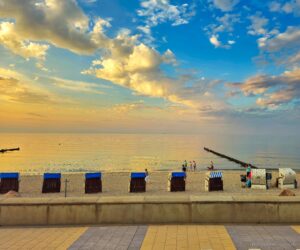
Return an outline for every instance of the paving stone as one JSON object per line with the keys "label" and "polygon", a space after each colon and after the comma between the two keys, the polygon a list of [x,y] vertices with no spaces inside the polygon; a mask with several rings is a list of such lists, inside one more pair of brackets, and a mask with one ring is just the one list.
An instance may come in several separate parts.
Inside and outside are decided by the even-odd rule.
{"label": "paving stone", "polygon": [[279,249],[294,250],[300,247],[300,235],[295,232],[291,227],[287,226],[264,226],[260,225],[250,226],[236,225],[238,226],[226,226],[227,230],[229,233],[237,248],[242,250],[255,249],[267,250],[270,249]]}
{"label": "paving stone", "polygon": [[87,230],[69,249],[73,250],[82,249],[94,249],[117,250],[129,249],[134,250],[140,249],[143,240],[147,230],[147,226],[101,226],[99,227],[92,227]]}

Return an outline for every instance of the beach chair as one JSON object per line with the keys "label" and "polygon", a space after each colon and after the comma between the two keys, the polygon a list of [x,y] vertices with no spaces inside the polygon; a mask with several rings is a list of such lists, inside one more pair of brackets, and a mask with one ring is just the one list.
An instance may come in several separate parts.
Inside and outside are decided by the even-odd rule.
{"label": "beach chair", "polygon": [[222,172],[218,171],[211,171],[206,173],[205,184],[205,190],[208,191],[223,191],[223,185]]}
{"label": "beach chair", "polygon": [[3,194],[8,193],[6,192],[13,191],[18,192],[19,190],[19,173],[15,173],[16,172],[12,173],[1,173],[0,176],[0,193]]}
{"label": "beach chair", "polygon": [[85,193],[97,193],[102,192],[102,175],[99,171],[98,173],[86,173],[85,176]]}
{"label": "beach chair", "polygon": [[143,172],[133,172],[132,174],[131,172],[130,179],[129,188],[129,192],[146,192],[146,180],[145,182],[146,174]]}
{"label": "beach chair", "polygon": [[252,189],[259,189],[266,190],[267,188],[267,178],[266,169],[252,169],[252,173],[251,186]]}
{"label": "beach chair", "polygon": [[181,191],[185,191],[185,185],[186,173],[184,172],[173,172],[169,174],[168,181],[168,191],[173,192]]}
{"label": "beach chair", "polygon": [[277,187],[281,189],[283,189],[287,188],[292,189],[297,188],[297,184],[296,175],[295,171],[290,168],[279,168],[279,176],[277,179]]}
{"label": "beach chair", "polygon": [[61,174],[59,173],[44,173],[43,183],[42,192],[43,193],[59,193],[61,188]]}

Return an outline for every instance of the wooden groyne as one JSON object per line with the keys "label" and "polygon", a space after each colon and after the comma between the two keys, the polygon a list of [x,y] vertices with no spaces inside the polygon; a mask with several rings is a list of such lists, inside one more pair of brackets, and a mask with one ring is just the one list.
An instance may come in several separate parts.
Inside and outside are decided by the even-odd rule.
{"label": "wooden groyne", "polygon": [[17,148],[4,149],[0,149],[0,153],[3,153],[11,151],[18,151],[21,149],[19,147]]}
{"label": "wooden groyne", "polygon": [[240,165],[245,168],[248,166],[250,166],[252,168],[257,169],[257,167],[249,163],[244,162],[239,160],[223,154],[215,151],[208,148],[204,147],[204,150],[208,152],[212,153],[222,158],[224,158],[228,160],[236,163]]}

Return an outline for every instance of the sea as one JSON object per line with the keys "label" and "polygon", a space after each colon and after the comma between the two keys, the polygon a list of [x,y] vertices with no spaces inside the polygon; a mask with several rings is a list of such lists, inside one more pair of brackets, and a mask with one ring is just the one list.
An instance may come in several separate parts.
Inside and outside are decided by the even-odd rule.
{"label": "sea", "polygon": [[195,160],[197,164],[197,170],[204,170],[213,162],[216,169],[226,169],[237,170],[242,169],[239,165],[204,151],[204,146],[261,168],[273,169],[284,167],[296,169],[300,169],[300,138],[293,136],[282,136],[224,135],[178,134],[93,134],[88,133],[80,134],[45,133],[41,134],[37,133],[0,133],[0,148],[9,148],[20,147],[20,151],[0,153],[0,172],[15,171],[31,174],[49,172],[124,171],[142,171],[146,168],[150,171],[171,171],[181,170],[181,166],[184,160],[188,162]]}

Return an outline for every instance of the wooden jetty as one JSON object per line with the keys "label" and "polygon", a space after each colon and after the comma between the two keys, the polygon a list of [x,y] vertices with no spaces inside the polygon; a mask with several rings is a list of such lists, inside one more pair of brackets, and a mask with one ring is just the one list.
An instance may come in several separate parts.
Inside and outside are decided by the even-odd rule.
{"label": "wooden jetty", "polygon": [[222,158],[224,158],[228,160],[236,163],[241,165],[242,167],[247,168],[245,167],[250,166],[252,168],[257,169],[257,167],[249,163],[244,162],[239,160],[226,155],[220,153],[205,147],[204,146],[204,150],[208,152],[212,153]]}
{"label": "wooden jetty", "polygon": [[0,153],[3,153],[11,151],[19,151],[20,150],[19,146],[18,148],[14,148],[4,149],[0,149]]}

